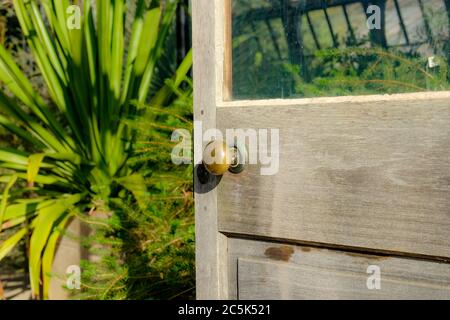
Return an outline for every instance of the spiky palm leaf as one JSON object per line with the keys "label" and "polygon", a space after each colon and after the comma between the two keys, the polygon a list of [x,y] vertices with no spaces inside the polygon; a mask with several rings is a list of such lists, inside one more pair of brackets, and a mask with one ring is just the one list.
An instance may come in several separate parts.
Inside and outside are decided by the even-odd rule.
{"label": "spiky palm leaf", "polygon": [[[135,196],[138,203],[144,205],[145,187],[139,174],[128,161],[133,155],[133,130],[128,127],[126,120],[141,115],[140,108],[148,98],[149,87],[155,72],[155,67],[163,49],[177,3],[173,1],[166,2],[164,10],[157,6],[148,7],[145,0],[136,0],[136,8],[128,47],[125,51],[124,30],[128,0],[94,0],[77,1],[82,6],[81,29],[69,29],[67,22],[71,12],[67,10],[71,4],[68,0],[14,0],[14,7],[22,29],[47,86],[51,102],[45,101],[13,60],[10,53],[0,45],[0,81],[8,88],[8,92],[0,92],[0,124],[23,141],[25,145],[33,145],[27,152],[10,149],[0,149],[0,168],[6,169],[12,174],[0,176],[0,182],[6,183],[0,206],[0,230],[14,228],[18,231],[0,245],[0,261],[23,237],[30,236],[29,269],[32,292],[35,298],[47,298],[49,277],[56,243],[61,231],[76,210],[85,212],[95,200],[102,200],[105,204],[122,189],[127,189]],[[172,92],[164,86],[150,101],[150,105],[163,104]],[[176,80],[183,78],[191,67],[191,53],[177,71]]]}

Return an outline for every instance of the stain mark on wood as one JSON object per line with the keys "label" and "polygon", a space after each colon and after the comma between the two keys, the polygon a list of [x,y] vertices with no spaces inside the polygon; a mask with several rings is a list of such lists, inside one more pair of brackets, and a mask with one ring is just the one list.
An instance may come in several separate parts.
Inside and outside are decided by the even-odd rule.
{"label": "stain mark on wood", "polygon": [[291,257],[294,252],[294,248],[287,246],[284,246],[280,247],[273,247],[267,248],[265,252],[265,256],[271,259],[279,261],[289,261]]}

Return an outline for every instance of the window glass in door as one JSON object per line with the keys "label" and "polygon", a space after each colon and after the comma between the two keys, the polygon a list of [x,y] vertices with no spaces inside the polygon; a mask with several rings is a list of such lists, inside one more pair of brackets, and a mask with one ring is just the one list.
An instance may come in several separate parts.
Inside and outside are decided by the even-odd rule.
{"label": "window glass in door", "polygon": [[429,91],[445,91],[450,89],[450,43],[449,38],[450,0],[237,0],[228,0],[232,2],[231,70],[230,85],[233,99],[299,98],[310,97],[399,93]]}

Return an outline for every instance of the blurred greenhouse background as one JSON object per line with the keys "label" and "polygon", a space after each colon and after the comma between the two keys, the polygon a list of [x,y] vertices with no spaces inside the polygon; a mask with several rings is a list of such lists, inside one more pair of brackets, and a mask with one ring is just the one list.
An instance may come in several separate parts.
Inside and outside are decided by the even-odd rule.
{"label": "blurred greenhouse background", "polygon": [[450,78],[448,74],[450,56],[450,0],[444,0],[304,0],[233,0],[233,97],[239,99],[305,97],[391,93],[449,90]]}

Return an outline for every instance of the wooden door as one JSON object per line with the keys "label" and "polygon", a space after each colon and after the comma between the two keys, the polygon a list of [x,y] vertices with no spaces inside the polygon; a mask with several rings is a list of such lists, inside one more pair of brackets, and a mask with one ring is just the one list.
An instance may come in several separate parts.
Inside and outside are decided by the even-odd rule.
{"label": "wooden door", "polygon": [[[450,299],[450,53],[449,30],[450,2],[445,0],[309,1],[283,0],[193,0],[194,69],[196,137],[195,148],[195,184],[197,256],[197,294],[199,299]],[[250,129],[268,135],[265,148],[278,158],[277,171],[263,174],[264,163],[247,164],[242,173],[216,176],[203,171],[203,154],[212,128],[224,133],[229,129]],[[260,152],[263,144],[259,140],[255,152]]]}

